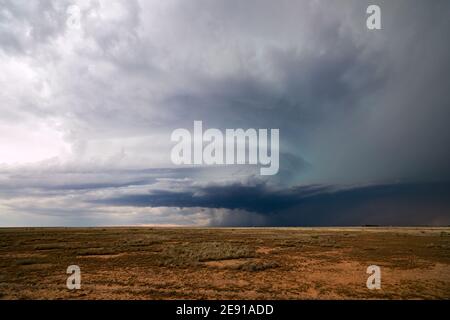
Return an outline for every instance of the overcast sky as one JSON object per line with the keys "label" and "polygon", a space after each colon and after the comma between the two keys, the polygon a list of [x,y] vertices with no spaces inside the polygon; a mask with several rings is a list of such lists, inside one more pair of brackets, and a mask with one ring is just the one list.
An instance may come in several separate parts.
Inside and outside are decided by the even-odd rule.
{"label": "overcast sky", "polygon": [[[450,41],[450,1],[403,0],[389,1],[339,0],[244,0],[122,0],[73,1],[59,0],[0,0],[0,226],[113,225],[124,224],[221,226],[411,224],[450,225]],[[276,176],[260,177],[258,167],[242,166],[180,168],[170,162],[171,132],[179,127],[192,130],[194,120],[202,120],[204,128],[280,128],[280,171]],[[366,9],[370,3],[381,6],[382,30],[368,30]]]}

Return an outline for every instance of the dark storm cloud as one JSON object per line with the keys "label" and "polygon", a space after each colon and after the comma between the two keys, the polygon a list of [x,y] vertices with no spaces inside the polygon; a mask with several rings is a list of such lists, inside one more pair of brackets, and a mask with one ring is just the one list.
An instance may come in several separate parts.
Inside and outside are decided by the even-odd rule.
{"label": "dark storm cloud", "polygon": [[[138,207],[192,207],[238,209],[262,215],[266,224],[280,226],[309,225],[362,225],[366,224],[387,225],[437,225],[450,223],[450,183],[437,182],[435,183],[412,183],[350,187],[346,189],[340,189],[334,186],[315,185],[278,190],[274,189],[263,183],[257,183],[253,185],[236,184],[221,186],[192,187],[187,191],[153,190],[149,194],[129,195],[93,201],[97,203],[117,206]],[[226,217],[220,221],[215,222],[220,225],[230,225]],[[240,224],[233,216],[233,225]]]}
{"label": "dark storm cloud", "polygon": [[276,5],[271,1],[217,1],[174,2],[170,5],[141,1],[77,3],[81,11],[81,30],[70,30],[66,24],[68,2],[46,1],[29,7],[25,2],[3,1],[0,49],[11,59],[16,58],[9,38],[19,42],[14,51],[29,52],[27,63],[36,74],[32,88],[48,87],[58,93],[45,100],[23,94],[28,88],[12,91],[21,107],[9,107],[4,114],[17,113],[15,117],[26,118],[19,110],[38,117],[37,122],[57,118],[66,141],[71,144],[75,163],[82,167],[90,159],[103,159],[125,151],[123,157],[109,165],[134,166],[137,161],[140,168],[155,164],[167,166],[171,131],[180,127],[191,127],[194,120],[203,120],[206,127],[227,128],[280,128],[283,151],[310,163],[308,170],[291,170],[290,179],[299,183],[363,183],[369,181],[390,181],[398,179],[432,179],[450,175],[449,126],[445,123],[449,116],[450,46],[445,35],[450,26],[448,1],[381,1],[383,30],[370,32],[365,26],[366,9],[370,1],[282,1]]}
{"label": "dark storm cloud", "polygon": [[[202,69],[186,68],[192,83],[163,98],[163,102],[169,114],[166,126],[176,123],[180,127],[191,127],[194,120],[202,119],[206,126],[222,128],[233,127],[262,127],[281,128],[283,149],[311,163],[308,174],[291,171],[291,177],[297,176],[297,182],[348,183],[375,181],[391,182],[400,179],[430,179],[450,177],[449,127],[445,122],[450,116],[450,95],[445,91],[450,84],[449,45],[445,38],[450,25],[446,17],[450,10],[450,6],[446,1],[428,2],[382,2],[383,31],[371,32],[365,28],[365,11],[367,3],[363,1],[349,1],[333,7],[336,12],[313,10],[306,4],[302,10],[309,13],[316,21],[299,30],[299,37],[307,36],[300,45],[255,45],[249,53],[244,50],[236,54],[245,62],[242,67],[228,73],[208,74]],[[243,15],[234,16],[236,7],[205,3],[202,9],[216,18],[214,26],[223,24],[230,26],[221,19],[233,15],[233,22],[242,27],[241,34],[235,34],[236,41],[249,35],[269,41],[273,32],[278,32],[291,40],[292,30],[271,20],[263,20],[263,10],[251,13],[252,21],[245,21]],[[261,61],[270,76],[265,77],[251,69],[258,54],[256,48],[263,50]],[[181,24],[193,12],[189,10],[180,16]],[[345,20],[346,14],[354,19]],[[287,21],[291,16],[285,12]],[[224,39],[231,35],[225,32]],[[275,9],[275,16],[281,13]],[[262,66],[257,62],[255,68]]]}

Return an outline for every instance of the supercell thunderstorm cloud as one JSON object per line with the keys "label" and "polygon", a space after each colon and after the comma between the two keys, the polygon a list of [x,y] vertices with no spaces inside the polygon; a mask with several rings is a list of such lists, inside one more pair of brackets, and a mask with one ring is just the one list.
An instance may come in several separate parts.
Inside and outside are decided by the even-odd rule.
{"label": "supercell thunderstorm cloud", "polygon": [[[446,0],[420,1],[410,0],[376,1],[382,11],[382,30],[369,30],[366,26],[368,1],[290,0],[286,1],[252,0],[85,1],[47,0],[38,1],[0,0],[0,226],[186,225],[205,226],[295,226],[336,225],[450,225],[450,71],[450,2]],[[170,157],[172,148],[171,133],[178,128],[192,129],[194,121],[202,121],[204,128],[216,128],[224,131],[229,128],[279,128],[279,170],[276,175],[264,176],[256,165],[174,165]]]}

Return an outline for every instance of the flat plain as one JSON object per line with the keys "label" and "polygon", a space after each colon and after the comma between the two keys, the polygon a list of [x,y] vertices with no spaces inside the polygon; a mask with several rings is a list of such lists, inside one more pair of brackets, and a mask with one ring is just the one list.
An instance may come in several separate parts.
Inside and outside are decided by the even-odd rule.
{"label": "flat plain", "polygon": [[[366,227],[332,228],[175,228],[122,227],[118,228],[0,228],[0,299],[450,299],[450,228],[376,228]],[[66,286],[68,265],[78,265],[81,270],[81,290],[68,290]],[[381,290],[370,290],[365,286],[369,275],[365,272],[370,264],[381,267]]]}

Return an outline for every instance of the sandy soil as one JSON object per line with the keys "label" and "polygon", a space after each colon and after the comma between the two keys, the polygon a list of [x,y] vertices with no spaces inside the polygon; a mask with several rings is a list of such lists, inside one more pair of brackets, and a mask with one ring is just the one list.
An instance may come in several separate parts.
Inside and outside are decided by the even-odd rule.
{"label": "sandy soil", "polygon": [[[7,299],[450,299],[450,228],[207,228],[0,228],[0,299]],[[66,288],[66,267],[74,264],[81,267],[82,289],[71,291]],[[368,290],[366,268],[374,264],[381,267],[381,290]]]}

